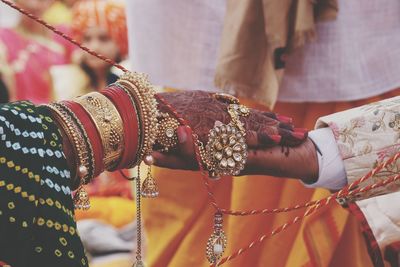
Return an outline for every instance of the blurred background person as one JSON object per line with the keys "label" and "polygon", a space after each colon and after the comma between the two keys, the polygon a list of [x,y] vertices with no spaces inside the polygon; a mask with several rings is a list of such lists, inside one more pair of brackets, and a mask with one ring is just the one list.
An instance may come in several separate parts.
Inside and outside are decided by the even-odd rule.
{"label": "blurred background person", "polygon": [[[97,52],[119,63],[128,58],[128,46],[125,10],[125,6],[123,2],[115,0],[108,0],[86,1],[77,2],[72,10],[73,22],[71,26],[73,36],[84,45]],[[74,53],[74,60],[73,64],[53,66],[51,70],[56,99],[66,99],[92,91],[97,91],[116,81],[121,72],[107,63],[83,51],[79,50]],[[126,60],[124,64],[128,64]]]}
{"label": "blurred background person", "polygon": [[[0,60],[7,63],[2,66],[4,81],[6,81],[11,100],[29,100],[35,103],[44,103],[49,102],[52,98],[52,90],[49,69],[52,65],[63,64],[70,62],[73,49],[73,46],[60,37],[52,33],[42,26],[31,21],[27,16],[21,16],[16,26],[9,28],[0,28]],[[52,2],[52,0],[18,0],[16,3],[36,16],[41,17],[45,11]]]}
{"label": "blurred background person", "polygon": [[[152,81],[164,86],[169,90],[220,90],[214,84],[214,78],[223,90],[241,96],[244,103],[259,108],[270,109],[292,116],[297,125],[312,129],[317,118],[328,114],[399,94],[400,70],[397,66],[400,58],[400,2],[396,0],[312,1],[267,1],[203,0],[189,1],[134,0],[128,2],[129,28],[133,69],[148,73]],[[192,192],[203,186],[198,174],[157,169],[156,174],[161,192],[160,198],[164,205],[145,203],[145,215],[149,247],[148,261],[151,266],[199,266],[205,264],[204,251],[212,221],[213,209],[209,203],[206,193],[193,196]],[[333,205],[276,237],[266,241],[229,263],[229,266],[326,266],[372,266],[367,250],[376,256],[372,247],[366,247],[357,219],[337,205]],[[212,185],[220,206],[228,209],[239,210],[285,207],[328,196],[329,191],[308,189],[296,181],[258,176],[244,178],[224,179]],[[257,238],[261,232],[266,232],[300,214],[302,211],[285,214],[234,218],[226,215],[224,225],[229,241],[227,255]],[[199,221],[210,223],[200,225]],[[281,117],[282,121],[289,119]]]}
{"label": "blurred background person", "polygon": [[72,8],[75,3],[79,1],[77,0],[55,0],[45,12],[43,15],[43,19],[47,22],[53,25],[71,25],[73,16],[72,12]]}

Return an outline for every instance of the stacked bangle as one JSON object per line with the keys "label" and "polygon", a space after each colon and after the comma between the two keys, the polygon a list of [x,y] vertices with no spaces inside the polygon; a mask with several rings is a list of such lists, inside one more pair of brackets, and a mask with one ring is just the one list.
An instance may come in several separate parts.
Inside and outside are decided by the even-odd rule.
{"label": "stacked bangle", "polygon": [[63,101],[62,103],[71,110],[80,121],[84,128],[88,137],[88,139],[91,144],[93,151],[94,166],[93,177],[89,177],[89,180],[97,176],[104,171],[103,156],[104,155],[103,148],[101,141],[100,136],[97,130],[95,123],[83,107],[77,103],[72,101]]}
{"label": "stacked bangle", "polygon": [[82,106],[86,111],[95,123],[97,129],[102,143],[104,155],[103,156],[103,163],[106,170],[112,169],[119,161],[123,147],[124,140],[123,129],[124,128],[122,119],[117,109],[112,101],[102,94],[98,92],[93,92],[74,99],[74,101]]}
{"label": "stacked bangle", "polygon": [[70,109],[62,103],[53,103],[46,106],[52,111],[52,112],[56,121],[64,131],[71,143],[74,154],[76,155],[74,159],[75,165],[75,176],[80,177],[80,184],[87,184],[93,176],[95,167],[95,164],[93,156],[93,149],[85,129],[80,121]]}
{"label": "stacked bangle", "polygon": [[140,110],[140,114],[143,128],[143,143],[142,141],[143,147],[139,152],[139,156],[136,163],[135,162],[129,166],[133,166],[144,159],[146,164],[151,165],[153,160],[151,157],[152,148],[155,142],[158,131],[158,121],[157,117],[158,115],[157,102],[154,96],[155,92],[152,86],[145,75],[134,72],[132,73],[126,73],[120,77],[117,83],[128,91],[134,98]]}
{"label": "stacked bangle", "polygon": [[[93,92],[76,98],[70,101],[64,101],[47,105],[54,115],[55,119],[63,130],[72,148],[74,156],[75,176],[79,187],[74,199],[76,207],[85,209],[90,207],[88,196],[82,185],[87,184],[93,178],[97,176],[104,170],[113,170],[127,168],[139,165],[142,160],[148,165],[153,165],[152,151],[158,132],[158,117],[157,103],[152,85],[148,81],[146,76],[138,73],[126,73],[118,81],[101,92]],[[142,195],[154,197],[158,195],[157,187],[150,174],[150,169],[143,185],[145,189]]]}
{"label": "stacked bangle", "polygon": [[[109,98],[114,104],[118,111],[121,116],[124,127],[123,126],[124,142],[123,151],[119,163],[111,170],[118,169],[122,169],[127,168],[132,161],[136,161],[136,157],[138,150],[139,138],[138,119],[138,115],[135,104],[127,93],[119,87],[115,85],[112,85],[102,91],[102,94]],[[134,159],[131,157],[134,156]]]}

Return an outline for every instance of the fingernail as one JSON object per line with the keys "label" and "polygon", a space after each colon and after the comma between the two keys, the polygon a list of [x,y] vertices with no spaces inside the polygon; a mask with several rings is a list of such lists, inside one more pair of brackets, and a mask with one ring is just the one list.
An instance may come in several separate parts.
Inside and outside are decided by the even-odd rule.
{"label": "fingernail", "polygon": [[303,133],[307,133],[309,130],[305,128],[294,128],[293,131],[296,132]]}
{"label": "fingernail", "polygon": [[281,141],[282,137],[279,135],[272,135],[268,136],[276,143],[279,144]]}
{"label": "fingernail", "polygon": [[292,121],[292,118],[286,116],[280,115],[278,115],[276,116],[279,121],[287,123],[292,123],[293,119]]}
{"label": "fingernail", "polygon": [[185,143],[187,139],[187,134],[188,136],[186,128],[189,128],[185,126],[181,126],[179,127],[178,127],[177,131],[179,143]]}
{"label": "fingernail", "polygon": [[264,116],[265,115],[271,118],[276,119],[277,118],[277,114],[276,114],[272,112],[264,112]]}
{"label": "fingernail", "polygon": [[185,129],[187,136],[192,136],[192,130],[190,126],[185,126]]}
{"label": "fingernail", "polygon": [[298,132],[294,132],[293,131],[292,136],[298,139],[304,139],[304,138],[306,135],[306,133]]}

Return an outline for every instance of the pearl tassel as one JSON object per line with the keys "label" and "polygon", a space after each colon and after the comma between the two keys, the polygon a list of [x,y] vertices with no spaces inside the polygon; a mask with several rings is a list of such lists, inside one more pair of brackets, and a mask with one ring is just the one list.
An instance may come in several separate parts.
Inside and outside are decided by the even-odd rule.
{"label": "pearl tassel", "polygon": [[154,198],[158,196],[159,194],[158,187],[156,181],[153,177],[151,173],[151,165],[153,165],[154,161],[154,159],[152,155],[146,155],[144,159],[144,163],[149,166],[148,169],[147,177],[146,178],[143,182],[141,196],[142,194],[142,197],[150,198]]}
{"label": "pearl tassel", "polygon": [[209,262],[212,264],[218,265],[218,262],[221,258],[226,248],[227,244],[227,239],[225,233],[222,228],[223,226],[223,218],[222,213],[218,212],[216,212],[214,218],[214,230],[207,243],[206,251],[206,255]]}

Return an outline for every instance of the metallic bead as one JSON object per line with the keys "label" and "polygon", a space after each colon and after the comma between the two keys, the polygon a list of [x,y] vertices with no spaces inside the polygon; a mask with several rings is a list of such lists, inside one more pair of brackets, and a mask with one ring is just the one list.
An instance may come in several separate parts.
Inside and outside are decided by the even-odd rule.
{"label": "metallic bead", "polygon": [[83,178],[84,177],[88,174],[88,170],[86,166],[80,165],[78,170],[79,172],[79,177]]}
{"label": "metallic bead", "polygon": [[152,155],[146,155],[144,159],[144,163],[147,165],[149,165],[149,166],[154,164],[154,159]]}

